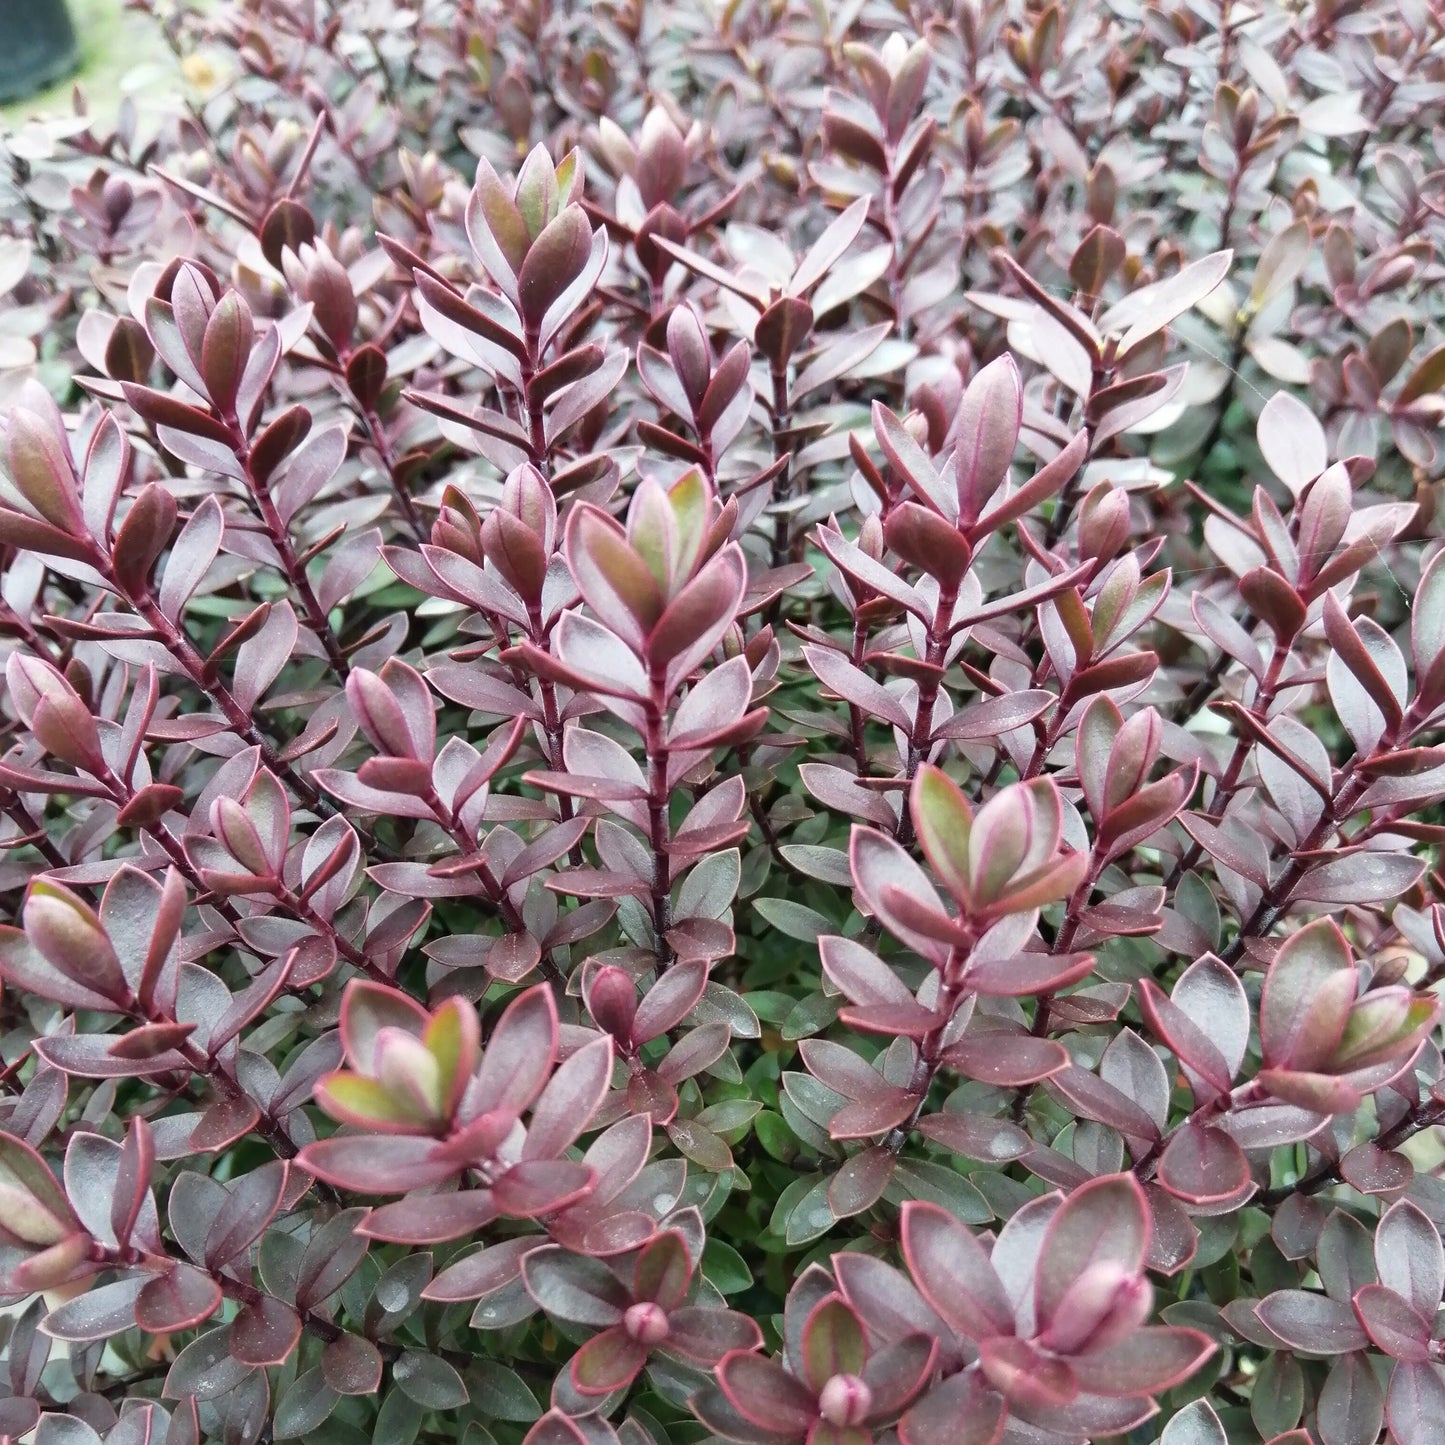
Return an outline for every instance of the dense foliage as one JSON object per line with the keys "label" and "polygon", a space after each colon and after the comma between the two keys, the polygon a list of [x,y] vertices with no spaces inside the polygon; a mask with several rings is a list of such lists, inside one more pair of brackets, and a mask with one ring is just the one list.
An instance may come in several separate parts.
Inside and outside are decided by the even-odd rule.
{"label": "dense foliage", "polygon": [[1059,1445],[1112,1439],[1185,1445],[1432,1445],[1445,1418],[1442,982],[1445,978],[1445,572],[1440,515],[1445,216],[1445,30],[1424,0],[1008,0],[526,3],[227,0],[155,9],[191,85],[174,112],[37,120],[0,146],[0,634],[4,644],[0,1102],[0,1438],[46,1445],[363,1444]]}

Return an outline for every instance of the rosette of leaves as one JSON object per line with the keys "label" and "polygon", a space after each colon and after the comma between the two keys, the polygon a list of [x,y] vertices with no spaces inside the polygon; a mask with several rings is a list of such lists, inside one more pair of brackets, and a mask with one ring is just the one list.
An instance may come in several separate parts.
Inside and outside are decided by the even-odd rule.
{"label": "rosette of leaves", "polygon": [[[466,999],[452,999],[431,1013],[394,989],[354,979],[342,997],[340,1035],[346,1067],[316,1082],[316,1099],[329,1115],[355,1130],[315,1142],[300,1156],[303,1166],[330,1184],[362,1193],[405,1193],[426,1187],[428,1194],[377,1210],[365,1226],[379,1237],[429,1243],[469,1234],[502,1215],[530,1218],[558,1211],[587,1193],[595,1177],[590,1167],[565,1158],[566,1150],[587,1126],[610,1080],[611,1044],[604,1036],[576,1050],[559,1068],[556,1002],[545,984],[516,996],[503,1013],[483,1049],[475,1009]],[[439,1194],[433,1187],[447,1181],[461,1186]]]}
{"label": "rosette of leaves", "polygon": [[554,1389],[554,1396],[573,1413],[608,1412],[608,1403],[620,1399],[645,1368],[654,1387],[684,1402],[695,1391],[713,1365],[731,1352],[755,1350],[762,1342],[761,1332],[753,1319],[723,1307],[721,1297],[695,1273],[706,1236],[696,1209],[681,1212],[638,1250],[598,1260],[551,1245],[530,1251],[521,1265],[526,1288],[539,1307],[564,1325],[601,1328],[583,1343]]}

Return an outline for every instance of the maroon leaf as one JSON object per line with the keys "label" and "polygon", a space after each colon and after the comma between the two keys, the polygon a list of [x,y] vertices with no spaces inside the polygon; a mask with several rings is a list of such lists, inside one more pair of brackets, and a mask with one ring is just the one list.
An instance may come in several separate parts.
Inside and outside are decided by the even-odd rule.
{"label": "maroon leaf", "polygon": [[1301,1290],[1289,1289],[1274,1292],[1256,1306],[1257,1317],[1289,1347],[1313,1354],[1332,1355],[1348,1350],[1363,1349],[1368,1342],[1349,1305]]}
{"label": "maroon leaf", "polygon": [[648,1348],[632,1338],[620,1327],[613,1327],[587,1341],[573,1357],[570,1368],[573,1385],[582,1395],[603,1395],[628,1387],[640,1371],[647,1358]]}
{"label": "maroon leaf", "polygon": [[1352,1302],[1357,1318],[1376,1347],[1394,1358],[1413,1363],[1419,1363],[1430,1359],[1431,1321],[1398,1294],[1382,1285],[1370,1284],[1356,1291]]}
{"label": "maroon leaf", "polygon": [[914,1281],[933,1309],[958,1332],[977,1339],[991,1333],[1005,1334],[1012,1331],[1014,1311],[985,1252],[967,1228],[938,1206],[911,1200],[904,1207],[902,1222],[903,1250]]}
{"label": "maroon leaf", "polygon": [[43,1322],[45,1333],[53,1338],[76,1343],[103,1340],[137,1324],[137,1300],[147,1286],[146,1278],[140,1274],[90,1290],[50,1311]]}
{"label": "maroon leaf", "polygon": [[238,1313],[232,1325],[230,1347],[236,1358],[247,1363],[262,1366],[283,1363],[290,1358],[300,1334],[301,1322],[296,1312],[277,1299],[264,1296],[245,1305]]}
{"label": "maroon leaf", "polygon": [[1445,1373],[1439,1364],[1400,1362],[1392,1373],[1385,1403],[1385,1415],[1392,1433],[1400,1445],[1427,1445],[1445,1404]]}
{"label": "maroon leaf", "polygon": [[1177,1197],[1191,1204],[1234,1202],[1253,1188],[1247,1162],[1238,1144],[1220,1129],[1187,1122],[1173,1136],[1160,1159],[1158,1177],[1162,1186]]}
{"label": "maroon leaf", "polygon": [[1070,1361],[1082,1388],[1102,1395],[1123,1398],[1144,1393],[1162,1392],[1193,1374],[1219,1347],[1200,1331],[1168,1326],[1153,1326],[1136,1330],[1124,1341],[1076,1356]]}
{"label": "maroon leaf", "polygon": [[330,1388],[343,1395],[367,1395],[375,1392],[380,1382],[382,1363],[381,1355],[372,1342],[354,1334],[344,1334],[328,1342],[322,1352],[321,1361],[322,1378]]}

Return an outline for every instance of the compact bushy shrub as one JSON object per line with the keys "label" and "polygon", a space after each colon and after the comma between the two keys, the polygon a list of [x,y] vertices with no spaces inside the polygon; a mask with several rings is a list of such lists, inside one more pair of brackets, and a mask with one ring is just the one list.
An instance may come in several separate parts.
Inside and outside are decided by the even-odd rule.
{"label": "compact bushy shrub", "polygon": [[1445,47],[1438,8],[1412,0],[678,4],[227,0],[156,10],[189,78],[184,106],[34,121],[6,138],[0,209],[0,636],[4,636],[0,1250],[5,1315],[0,1437],[53,1445],[460,1442],[464,1445],[1054,1445],[1109,1440],[1186,1445],[1438,1445],[1445,1417],[1441,981],[1445,979],[1445,578],[1439,509],[1445,374]]}

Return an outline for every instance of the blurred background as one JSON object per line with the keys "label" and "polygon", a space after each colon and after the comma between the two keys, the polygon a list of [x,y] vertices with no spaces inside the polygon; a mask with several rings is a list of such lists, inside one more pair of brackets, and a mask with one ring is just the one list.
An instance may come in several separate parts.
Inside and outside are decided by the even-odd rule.
{"label": "blurred background", "polygon": [[[128,94],[143,108],[173,100],[181,84],[180,67],[166,45],[162,29],[144,9],[121,0],[0,0],[0,130],[15,127],[32,116],[70,111],[73,86],[81,84],[89,110],[102,115],[112,112]],[[71,36],[63,35],[68,12]]]}

